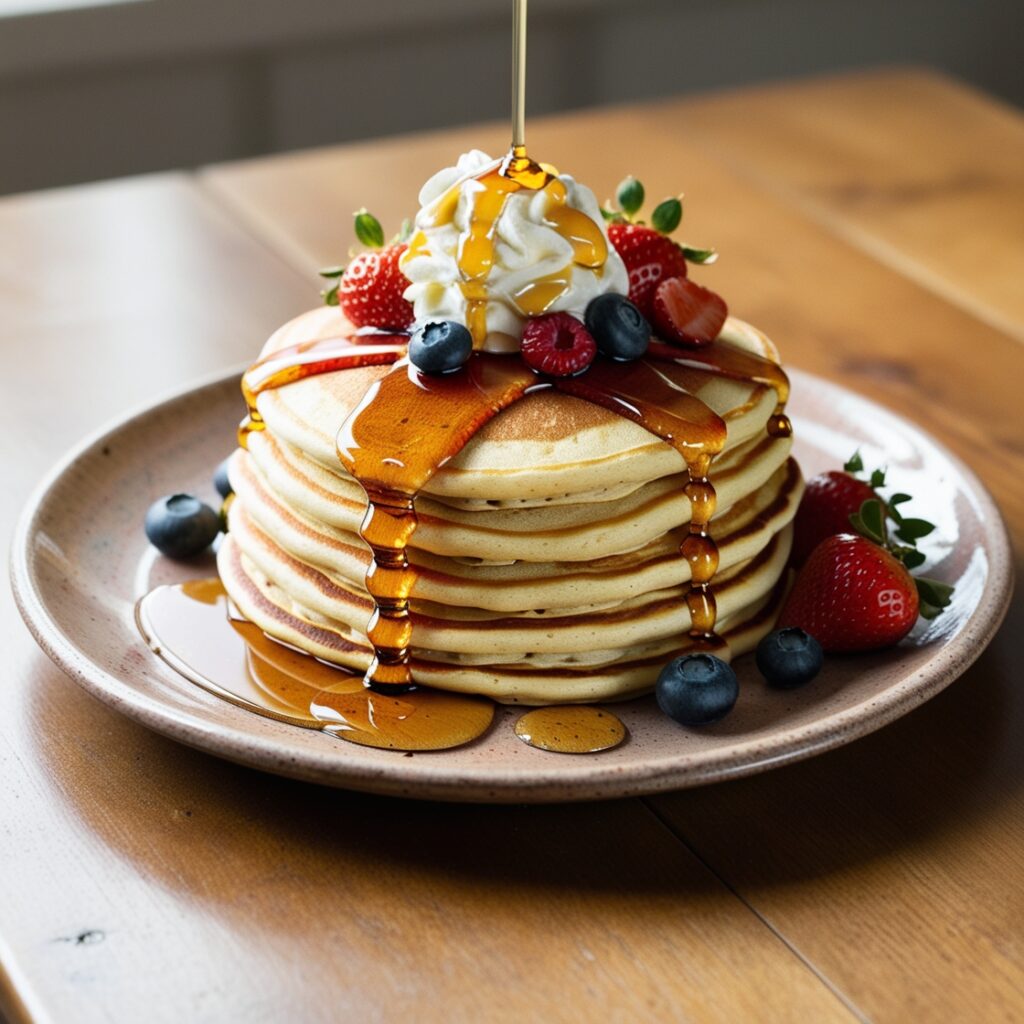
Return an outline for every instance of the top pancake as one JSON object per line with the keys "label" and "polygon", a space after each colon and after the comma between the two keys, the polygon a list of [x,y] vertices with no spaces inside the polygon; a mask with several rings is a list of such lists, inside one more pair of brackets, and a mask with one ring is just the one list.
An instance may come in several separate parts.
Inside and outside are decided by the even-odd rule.
{"label": "top pancake", "polygon": [[[587,401],[549,390],[522,398],[482,427],[460,453],[439,470],[424,488],[424,493],[455,503],[527,503],[574,495],[600,496],[686,470],[680,454],[639,425]],[[334,441],[341,425],[372,383],[390,372],[390,366],[368,366],[315,376],[260,394],[257,404],[268,430],[335,473],[341,471]],[[762,434],[778,400],[773,388],[751,382],[740,382],[659,361],[659,369],[682,388],[696,395],[726,422],[726,452]],[[327,307],[304,314],[284,326],[271,337],[262,351],[264,356],[290,345],[351,333],[352,328],[335,308]],[[722,331],[720,340],[774,359],[776,355],[771,343],[759,331],[731,317]]]}

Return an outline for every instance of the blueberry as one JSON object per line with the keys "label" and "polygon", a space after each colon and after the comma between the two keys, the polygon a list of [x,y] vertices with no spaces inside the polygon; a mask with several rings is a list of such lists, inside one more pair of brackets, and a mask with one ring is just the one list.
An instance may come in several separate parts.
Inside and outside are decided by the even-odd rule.
{"label": "blueberry", "polygon": [[787,689],[797,687],[808,682],[817,675],[823,665],[823,651],[821,645],[814,637],[797,627],[788,627],[772,632],[763,638],[756,649],[756,663],[761,673],[772,686]]}
{"label": "blueberry", "polygon": [[434,374],[450,372],[459,368],[469,359],[472,351],[472,336],[466,327],[456,321],[429,321],[417,327],[411,337],[409,345],[409,359],[422,372]]}
{"label": "blueberry", "polygon": [[731,710],[738,698],[739,686],[735,673],[729,665],[717,657],[702,653],[681,656],[668,663],[658,677],[655,692],[657,703],[665,714],[684,725],[705,725],[719,720]]}
{"label": "blueberry", "polygon": [[177,559],[190,557],[199,553],[209,546],[220,531],[220,519],[212,508],[191,495],[175,494],[160,499],[151,505],[145,516],[145,533],[150,542],[166,556]]}
{"label": "blueberry", "polygon": [[228,474],[228,465],[230,461],[230,457],[223,460],[218,466],[214,474],[213,481],[216,489],[222,498],[227,498],[233,491]]}
{"label": "blueberry", "polygon": [[625,297],[614,293],[605,293],[593,299],[588,305],[585,312],[585,325],[595,341],[600,352],[613,359],[624,360],[637,359],[647,351],[651,333],[650,325],[634,304]]}

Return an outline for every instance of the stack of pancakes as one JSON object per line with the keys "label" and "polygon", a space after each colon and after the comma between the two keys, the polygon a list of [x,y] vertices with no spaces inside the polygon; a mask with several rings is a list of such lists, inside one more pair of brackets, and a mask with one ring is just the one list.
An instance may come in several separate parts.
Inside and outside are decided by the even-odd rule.
{"label": "stack of pancakes", "polygon": [[[636,424],[580,399],[548,390],[529,395],[496,416],[432,478],[416,501],[418,523],[408,555],[418,575],[411,596],[413,632],[412,670],[415,681],[442,689],[489,695],[499,701],[541,704],[625,698],[650,688],[667,660],[689,647],[688,564],[678,553],[690,516],[685,463],[674,449]],[[230,531],[218,555],[221,577],[238,610],[272,636],[325,660],[362,672],[373,655],[364,632],[374,606],[363,583],[371,552],[357,534],[367,505],[361,486],[341,468],[335,449],[336,432],[373,382],[392,370],[379,365],[324,374],[260,394],[257,407],[267,426],[231,458]],[[726,658],[749,650],[772,627],[802,484],[788,437],[769,437],[765,428],[778,400],[772,388],[660,363],[659,369],[699,397],[726,421],[729,437],[709,476],[719,496],[710,532],[721,552],[713,587]],[[262,353],[345,332],[336,309],[327,308],[306,314],[277,331]],[[721,340],[776,359],[771,342],[745,323],[729,319]]]}

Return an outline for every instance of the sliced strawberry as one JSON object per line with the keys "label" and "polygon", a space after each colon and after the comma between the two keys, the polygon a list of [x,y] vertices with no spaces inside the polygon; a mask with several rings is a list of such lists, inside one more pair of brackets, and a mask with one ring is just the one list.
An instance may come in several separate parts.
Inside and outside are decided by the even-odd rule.
{"label": "sliced strawberry", "polygon": [[873,650],[894,645],[910,631],[919,615],[919,595],[914,579],[903,565],[885,549],[861,536],[842,534],[825,539],[812,551],[796,580],[778,619],[778,628],[799,627],[816,638],[826,652],[847,652]]}
{"label": "sliced strawberry", "polygon": [[655,229],[626,222],[613,222],[608,227],[609,239],[623,261],[629,274],[629,298],[649,322],[652,318],[654,294],[659,284],[668,277],[687,277],[687,261],[679,245]]}
{"label": "sliced strawberry", "polygon": [[364,252],[356,256],[344,271],[338,287],[338,303],[346,317],[356,326],[401,329],[410,326],[414,319],[413,307],[402,296],[409,283],[399,267],[399,259],[408,247],[403,243]]}
{"label": "sliced strawberry", "polygon": [[808,482],[794,521],[794,536],[791,563],[798,567],[804,563],[814,548],[827,537],[852,532],[850,516],[859,512],[864,501],[878,497],[870,485],[844,471],[829,471],[816,476]]}
{"label": "sliced strawberry", "polygon": [[709,344],[718,336],[729,313],[725,301],[715,293],[684,277],[673,277],[662,282],[656,289],[653,306],[653,323],[660,337],[667,342],[691,346],[701,346]]}
{"label": "sliced strawberry", "polygon": [[567,313],[560,312],[529,319],[524,330],[521,349],[523,358],[527,365],[538,372],[557,377],[570,376],[584,371],[593,360],[597,351],[596,343],[582,322]]}

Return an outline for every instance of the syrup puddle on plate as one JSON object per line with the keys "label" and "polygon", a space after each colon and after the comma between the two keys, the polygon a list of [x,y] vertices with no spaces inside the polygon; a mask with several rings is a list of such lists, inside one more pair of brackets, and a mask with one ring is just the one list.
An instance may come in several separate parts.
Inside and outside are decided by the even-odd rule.
{"label": "syrup puddle on plate", "polygon": [[562,705],[535,708],[519,718],[515,725],[515,735],[529,745],[547,751],[575,754],[595,753],[611,749],[622,743],[626,736],[626,727],[616,716],[599,707],[591,705]]}
{"label": "syrup puddle on plate", "polygon": [[[304,728],[321,730],[355,744],[406,752],[444,750],[470,743],[487,732],[495,715],[496,705],[490,699],[419,687],[401,694],[379,693],[365,687],[362,674],[328,664],[270,638],[253,623],[236,614],[219,579],[209,578],[155,588],[137,603],[136,618],[141,633],[155,654],[182,676],[220,698],[269,718]],[[530,710],[516,722],[515,734],[526,743],[546,751],[565,753],[599,752],[620,744],[626,735],[626,727],[611,713],[585,704]]]}
{"label": "syrup puddle on plate", "polygon": [[316,728],[361,745],[405,751],[439,750],[464,745],[485,733],[493,721],[495,706],[490,700],[422,688],[398,696],[375,693],[364,686],[362,675],[329,665],[269,638],[255,624],[234,615],[219,579],[206,579],[155,588],[138,603],[136,615],[140,630],[153,651],[180,674],[211,693],[264,716],[305,728]]}

